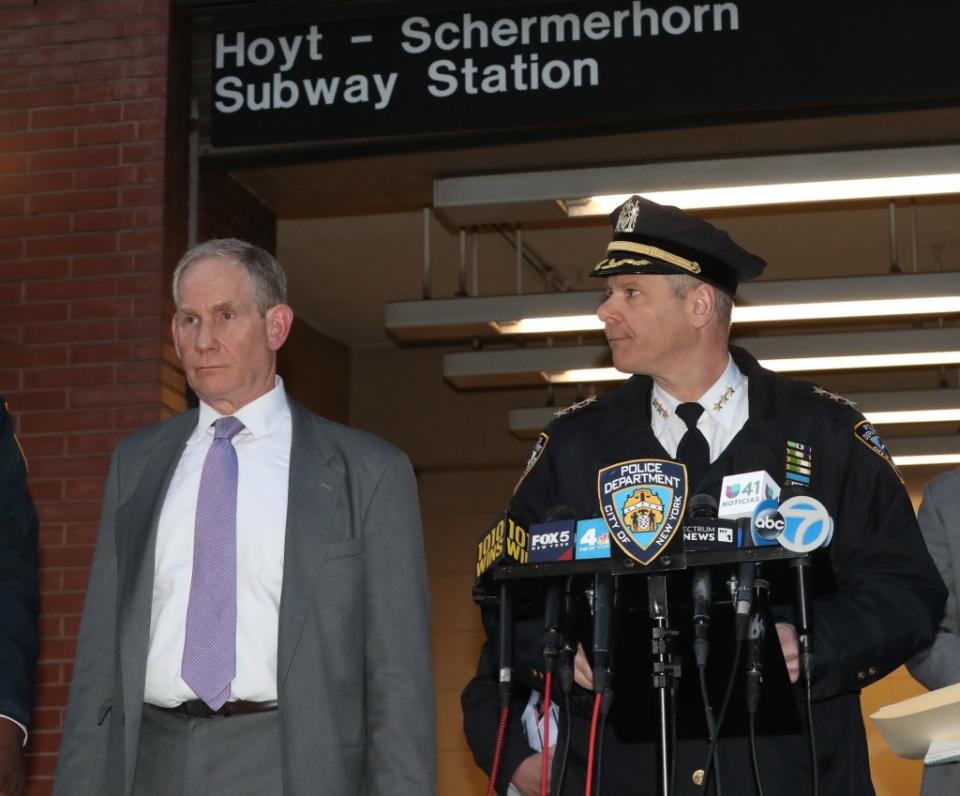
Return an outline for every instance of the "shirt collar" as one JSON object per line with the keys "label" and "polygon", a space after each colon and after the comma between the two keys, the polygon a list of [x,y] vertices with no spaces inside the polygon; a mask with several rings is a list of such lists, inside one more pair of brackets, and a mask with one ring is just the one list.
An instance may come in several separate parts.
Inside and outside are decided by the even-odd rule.
{"label": "shirt collar", "polygon": [[[246,405],[232,415],[237,418],[245,425],[240,434],[263,438],[273,433],[291,416],[282,378],[277,374],[273,389]],[[199,442],[206,434],[213,435],[212,423],[223,416],[207,403],[200,401],[197,425],[187,444]]]}
{"label": "shirt collar", "polygon": [[733,428],[733,424],[738,414],[738,408],[747,398],[747,379],[728,354],[728,364],[724,372],[716,382],[700,397],[699,402],[704,408],[706,413],[719,425],[729,430]]}
{"label": "shirt collar", "polygon": [[[746,378],[728,353],[728,361],[726,369],[714,383],[697,401],[704,407],[706,414],[718,424],[728,429],[732,429],[740,404],[747,399]],[[681,402],[654,382],[651,393],[651,426],[656,436],[676,417],[675,409]]]}

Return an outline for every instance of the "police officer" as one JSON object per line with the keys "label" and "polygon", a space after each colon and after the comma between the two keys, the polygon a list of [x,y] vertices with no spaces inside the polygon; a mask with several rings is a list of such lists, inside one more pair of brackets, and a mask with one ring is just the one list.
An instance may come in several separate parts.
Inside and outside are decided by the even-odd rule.
{"label": "police officer", "polygon": [[38,643],[37,625],[38,603],[37,564],[38,520],[26,483],[26,463],[13,430],[13,421],[0,394],[0,796],[19,796],[24,790],[22,751],[30,721]]}
{"label": "police officer", "polygon": [[[780,483],[795,475],[826,507],[836,523],[832,544],[814,554],[813,721],[821,795],[850,796],[873,793],[859,699],[860,689],[889,673],[932,639],[946,597],[943,584],[924,546],[907,493],[890,455],[872,426],[844,398],[766,370],[745,350],[729,345],[730,313],[738,282],[758,276],[766,264],[734,243],[726,233],[684,212],[634,196],[613,213],[614,237],[592,275],[606,280],[606,297],[598,311],[618,371],[635,374],[619,388],[561,415],[544,430],[509,506],[526,524],[542,521],[552,506],[570,506],[580,519],[601,516],[597,486],[600,469],[633,459],[682,460],[688,466],[687,496],[705,493],[718,499],[724,475],[764,470]],[[650,682],[649,632],[637,613],[621,622],[613,707],[603,749],[603,794],[657,793],[655,747],[657,715]],[[773,660],[767,660],[757,743],[761,779],[766,792],[786,796],[813,792],[809,747],[800,695],[797,633],[789,609],[778,610]],[[467,738],[478,764],[489,771],[496,733],[496,624],[491,613],[483,617],[490,637],[481,654],[478,673],[462,694]],[[701,794],[707,744],[703,706],[681,696],[697,680],[688,663],[679,701],[676,793]],[[571,727],[572,741],[563,795],[584,793],[592,670],[582,646],[576,656],[573,708],[560,719]],[[742,706],[731,706],[719,749],[724,792],[741,795],[755,792]],[[540,761],[511,723],[496,785],[502,794],[510,782],[524,794],[539,794]],[[542,620],[532,617],[515,627],[514,660],[521,691],[540,688]],[[711,669],[726,675],[733,649],[714,644]],[[769,576],[792,590],[792,576],[774,571]],[[620,578],[637,584],[644,578]]]}

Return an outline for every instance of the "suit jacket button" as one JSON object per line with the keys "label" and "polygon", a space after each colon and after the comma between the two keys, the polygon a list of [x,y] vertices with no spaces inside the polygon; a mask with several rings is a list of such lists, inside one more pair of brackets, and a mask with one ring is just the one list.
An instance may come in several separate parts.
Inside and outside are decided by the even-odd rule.
{"label": "suit jacket button", "polygon": [[698,769],[693,772],[692,777],[692,781],[695,785],[699,786],[703,784],[705,777],[705,773],[703,769]]}
{"label": "suit jacket button", "polygon": [[876,666],[870,666],[867,671],[870,676],[876,676],[878,672],[878,670]]}
{"label": "suit jacket button", "polygon": [[857,674],[857,678],[862,681],[866,679],[866,672],[860,670]]}

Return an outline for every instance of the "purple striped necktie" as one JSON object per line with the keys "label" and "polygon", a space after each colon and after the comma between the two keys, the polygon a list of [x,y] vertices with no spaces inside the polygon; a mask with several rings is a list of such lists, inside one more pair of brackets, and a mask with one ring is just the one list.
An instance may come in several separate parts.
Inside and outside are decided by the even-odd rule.
{"label": "purple striped necktie", "polygon": [[198,496],[195,525],[193,564],[181,674],[182,678],[201,699],[215,711],[230,699],[230,685],[236,673],[236,512],[238,459],[231,439],[245,427],[236,417],[223,417],[214,422],[214,439],[204,461]]}

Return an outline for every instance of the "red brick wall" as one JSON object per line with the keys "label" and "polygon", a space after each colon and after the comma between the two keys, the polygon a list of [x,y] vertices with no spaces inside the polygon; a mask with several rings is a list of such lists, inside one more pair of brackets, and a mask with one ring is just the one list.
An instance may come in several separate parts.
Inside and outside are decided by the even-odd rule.
{"label": "red brick wall", "polygon": [[227,172],[206,172],[201,175],[199,189],[200,218],[199,223],[199,236],[201,240],[214,238],[237,237],[250,242],[276,255],[277,249],[277,228],[274,213]]}
{"label": "red brick wall", "polygon": [[31,487],[41,518],[42,637],[37,700],[29,748],[30,795],[50,792],[81,609],[110,452],[120,437],[161,417],[161,366],[166,326],[167,270],[183,248],[185,208],[185,57],[174,57],[183,44],[169,0],[0,0],[0,387],[13,409],[30,463]]}

